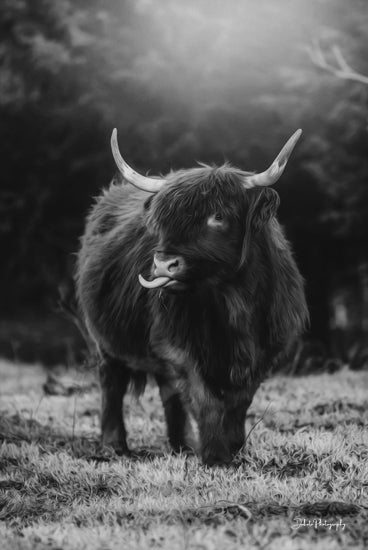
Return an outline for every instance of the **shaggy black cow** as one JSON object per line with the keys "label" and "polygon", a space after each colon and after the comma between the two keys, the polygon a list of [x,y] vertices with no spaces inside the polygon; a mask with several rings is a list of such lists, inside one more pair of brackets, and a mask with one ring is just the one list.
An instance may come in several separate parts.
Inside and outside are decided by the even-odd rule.
{"label": "shaggy black cow", "polygon": [[101,359],[102,413],[102,442],[121,452],[128,452],[122,409],[122,401],[129,382],[137,382],[149,372],[156,377],[165,411],[169,439],[174,451],[194,446],[206,464],[227,463],[243,445],[246,412],[259,385],[276,359],[296,334],[302,331],[308,316],[302,280],[293,258],[290,247],[275,217],[279,201],[278,193],[268,187],[280,177],[301,131],[294,133],[266,173],[254,174],[226,165],[216,167],[201,165],[197,168],[172,172],[162,179],[144,177],[132,170],[120,156],[115,129],[112,136],[112,151],[124,181],[111,185],[97,200],[89,216],[79,255],[76,281],[79,306],[87,328],[99,351]]}

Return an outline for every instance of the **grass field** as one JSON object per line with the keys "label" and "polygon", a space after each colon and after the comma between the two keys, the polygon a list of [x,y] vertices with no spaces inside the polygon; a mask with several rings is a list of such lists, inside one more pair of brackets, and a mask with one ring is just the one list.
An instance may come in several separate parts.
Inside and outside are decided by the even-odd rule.
{"label": "grass field", "polygon": [[149,387],[140,402],[129,397],[125,403],[130,447],[138,451],[134,456],[119,458],[99,447],[99,395],[97,386],[90,374],[81,374],[48,383],[46,395],[42,388],[47,376],[39,366],[7,364],[4,360],[0,365],[0,546],[4,550],[81,548],[91,550],[156,548],[171,549],[249,549],[256,548],[325,550],[368,547],[368,371],[353,372],[346,370],[330,375],[325,374],[299,378],[275,377],[265,382],[257,393],[247,420],[248,439],[246,448],[230,468],[205,468],[196,457],[176,456],[169,453],[162,410],[155,387]]}

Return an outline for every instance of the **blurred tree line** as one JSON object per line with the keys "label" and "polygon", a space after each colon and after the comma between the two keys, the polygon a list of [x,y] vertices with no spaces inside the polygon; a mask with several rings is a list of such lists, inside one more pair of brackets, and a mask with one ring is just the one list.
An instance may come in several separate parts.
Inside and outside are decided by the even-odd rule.
{"label": "blurred tree line", "polygon": [[307,282],[307,293],[312,316],[311,336],[329,346],[332,333],[340,334],[343,325],[360,338],[367,328],[368,153],[367,110],[368,87],[341,80],[314,67],[306,50],[316,39],[328,56],[331,45],[338,44],[353,67],[368,75],[368,13],[363,0],[290,0],[250,2],[197,0],[183,3],[178,0],[88,0],[3,0],[0,10],[0,150],[1,166],[0,209],[0,243],[2,251],[0,296],[2,320],[23,315],[25,311],[42,314],[56,305],[58,286],[70,279],[73,259],[91,199],[115,174],[109,143],[112,127],[118,127],[121,148],[127,161],[141,172],[164,173],[172,168],[189,167],[197,161],[221,163],[226,159],[246,170],[264,170],[293,131],[301,126],[305,134],[277,188],[282,200],[280,216],[293,243],[299,264]]}

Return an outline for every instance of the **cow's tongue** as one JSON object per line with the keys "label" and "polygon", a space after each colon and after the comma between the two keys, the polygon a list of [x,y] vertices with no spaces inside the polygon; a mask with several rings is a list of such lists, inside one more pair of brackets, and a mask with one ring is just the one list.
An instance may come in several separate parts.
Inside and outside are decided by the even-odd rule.
{"label": "cow's tongue", "polygon": [[138,277],[140,284],[144,287],[150,289],[161,287],[171,280],[169,277],[162,276],[156,278],[151,281],[144,279],[139,273]]}

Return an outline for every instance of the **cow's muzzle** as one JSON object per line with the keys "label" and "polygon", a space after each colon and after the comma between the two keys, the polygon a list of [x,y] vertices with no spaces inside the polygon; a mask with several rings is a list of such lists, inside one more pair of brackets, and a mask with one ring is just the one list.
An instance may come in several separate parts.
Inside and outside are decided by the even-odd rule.
{"label": "cow's muzzle", "polygon": [[149,281],[139,274],[139,281],[142,286],[149,289],[171,287],[180,286],[184,283],[176,278],[181,275],[184,269],[184,259],[180,256],[167,256],[161,253],[154,254],[153,265],[153,279]]}

